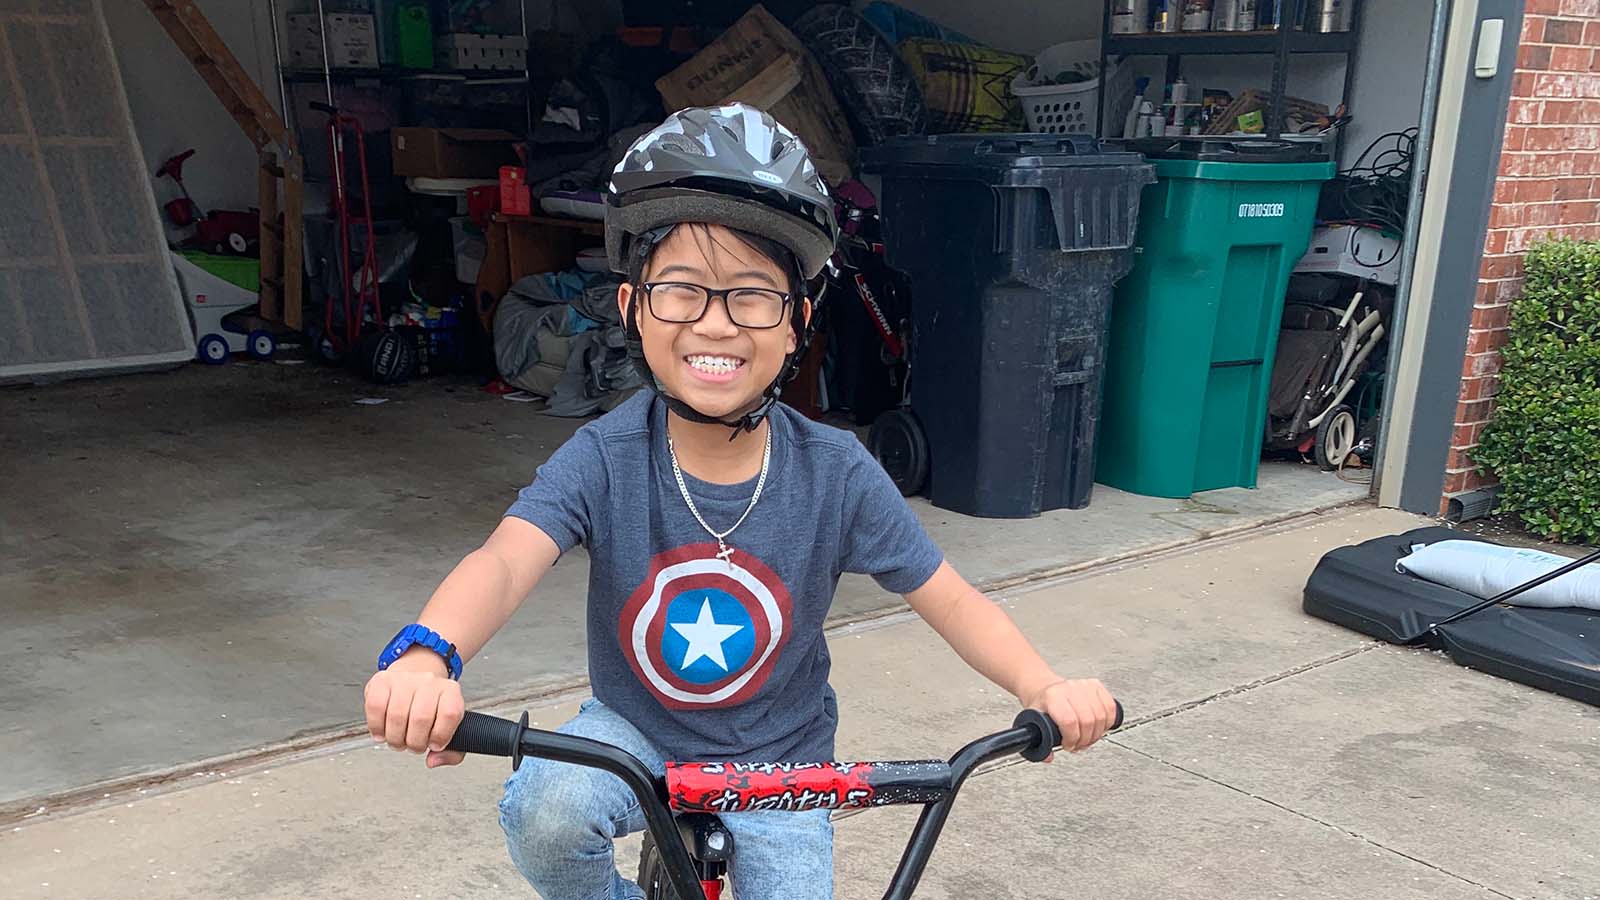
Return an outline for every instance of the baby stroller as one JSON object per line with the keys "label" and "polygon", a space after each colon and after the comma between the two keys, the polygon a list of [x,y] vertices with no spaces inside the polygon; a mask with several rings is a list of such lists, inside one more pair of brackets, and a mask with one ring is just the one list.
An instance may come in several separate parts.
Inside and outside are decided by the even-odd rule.
{"label": "baby stroller", "polygon": [[1269,395],[1267,450],[1295,450],[1314,459],[1323,470],[1338,470],[1354,449],[1373,418],[1352,395],[1359,384],[1369,384],[1368,371],[1386,355],[1374,352],[1382,346],[1393,301],[1387,287],[1369,282],[1360,283],[1346,300],[1344,293],[1353,287],[1348,280],[1325,279],[1323,290],[1291,290],[1291,299],[1285,304]]}

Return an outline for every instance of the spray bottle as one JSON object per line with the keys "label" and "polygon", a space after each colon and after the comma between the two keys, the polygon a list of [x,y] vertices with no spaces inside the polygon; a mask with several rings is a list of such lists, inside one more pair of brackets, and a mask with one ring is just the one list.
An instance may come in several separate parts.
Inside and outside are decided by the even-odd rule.
{"label": "spray bottle", "polygon": [[1146,94],[1150,81],[1149,77],[1139,77],[1136,81],[1136,93],[1126,115],[1122,135],[1123,139],[1132,139],[1139,136],[1138,130],[1142,113],[1142,108],[1145,104]]}

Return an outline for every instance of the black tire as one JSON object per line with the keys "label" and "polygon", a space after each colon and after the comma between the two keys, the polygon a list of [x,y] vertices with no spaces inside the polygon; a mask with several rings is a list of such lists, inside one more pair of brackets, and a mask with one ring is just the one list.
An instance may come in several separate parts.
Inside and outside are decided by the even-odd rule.
{"label": "black tire", "polygon": [[645,900],[677,900],[677,896],[666,876],[652,834],[646,830],[643,838],[637,883],[644,892]]}
{"label": "black tire", "polygon": [[879,32],[848,6],[828,3],[814,7],[795,21],[793,30],[818,61],[852,124],[858,143],[871,146],[896,136],[923,134],[927,130],[923,97],[911,70]]}
{"label": "black tire", "polygon": [[912,496],[920,492],[927,478],[929,467],[929,456],[926,438],[920,425],[910,411],[902,408],[891,410],[878,417],[869,434],[868,447],[903,496]]}
{"label": "black tire", "polygon": [[1327,415],[1317,429],[1314,445],[1314,455],[1319,468],[1325,471],[1336,470],[1353,449],[1357,440],[1356,419],[1352,408],[1342,404]]}

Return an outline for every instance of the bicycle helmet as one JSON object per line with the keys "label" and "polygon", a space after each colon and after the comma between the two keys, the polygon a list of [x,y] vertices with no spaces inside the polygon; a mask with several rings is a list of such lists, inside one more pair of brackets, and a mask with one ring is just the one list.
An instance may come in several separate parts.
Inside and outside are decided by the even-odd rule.
{"label": "bicycle helmet", "polygon": [[[800,139],[766,112],[739,102],[718,107],[685,109],[668,117],[661,125],[636,140],[613,172],[606,197],[605,240],[609,263],[614,270],[635,279],[652,249],[676,224],[712,223],[769,239],[791,251],[799,268],[796,289],[815,279],[834,252],[838,228],[829,191]],[[809,344],[811,331],[798,296],[791,313],[798,340],[773,382],[764,390],[758,407],[734,419],[708,417],[667,393],[650,370],[643,352],[638,304],[630,300],[625,316],[628,351],[645,382],[657,389],[676,413],[693,422],[728,425],[736,434],[758,428],[796,372]]]}

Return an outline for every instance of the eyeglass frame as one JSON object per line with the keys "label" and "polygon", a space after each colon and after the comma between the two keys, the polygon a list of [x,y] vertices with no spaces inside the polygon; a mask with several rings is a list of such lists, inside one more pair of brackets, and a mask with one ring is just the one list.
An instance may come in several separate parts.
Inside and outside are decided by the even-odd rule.
{"label": "eyeglass frame", "polygon": [[[715,300],[720,298],[729,321],[737,327],[752,330],[769,330],[783,326],[788,318],[786,314],[795,297],[794,293],[756,286],[740,286],[723,289],[715,289],[692,282],[678,281],[642,282],[638,288],[644,293],[646,306],[651,316],[664,323],[685,325],[697,323],[703,319]],[[757,326],[745,325],[735,318],[728,300],[730,294],[743,291],[755,291],[779,296],[782,302],[778,320],[771,325]],[[704,293],[705,299],[699,314],[692,319],[682,320],[663,318],[655,312],[652,297],[655,288],[663,286],[678,286],[694,288]]]}

